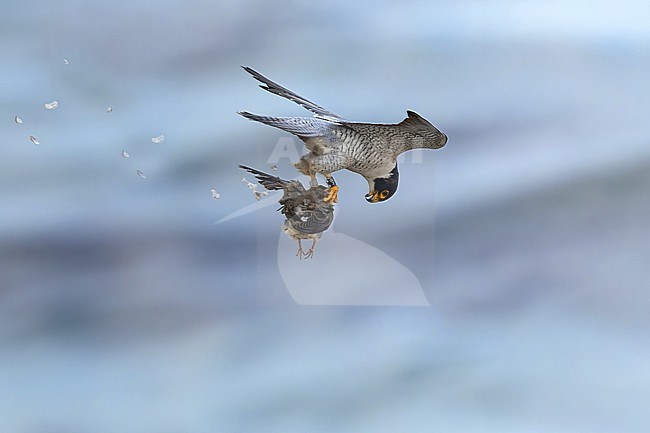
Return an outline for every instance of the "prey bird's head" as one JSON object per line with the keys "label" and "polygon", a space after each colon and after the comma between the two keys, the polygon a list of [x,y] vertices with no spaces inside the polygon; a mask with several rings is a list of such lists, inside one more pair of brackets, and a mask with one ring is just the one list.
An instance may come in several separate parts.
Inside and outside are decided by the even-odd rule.
{"label": "prey bird's head", "polygon": [[365,199],[370,203],[376,203],[385,201],[394,195],[398,188],[399,174],[397,166],[396,164],[392,171],[386,176],[382,177],[378,177],[371,179],[367,179],[369,184],[369,193],[365,195]]}

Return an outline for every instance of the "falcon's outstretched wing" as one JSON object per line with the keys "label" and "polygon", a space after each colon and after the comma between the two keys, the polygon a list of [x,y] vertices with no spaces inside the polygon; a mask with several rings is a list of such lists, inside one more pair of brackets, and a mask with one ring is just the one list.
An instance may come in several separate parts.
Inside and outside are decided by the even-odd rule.
{"label": "falcon's outstretched wing", "polygon": [[341,116],[337,115],[289,90],[282,86],[272,81],[250,67],[242,66],[242,68],[252,75],[256,79],[262,83],[261,88],[282,97],[290,100],[298,104],[317,115],[327,119],[335,120],[344,120]]}
{"label": "falcon's outstretched wing", "polygon": [[336,124],[329,120],[313,117],[281,117],[257,115],[244,111],[238,112],[238,114],[249,119],[271,126],[278,128],[302,138],[325,137],[329,136]]}

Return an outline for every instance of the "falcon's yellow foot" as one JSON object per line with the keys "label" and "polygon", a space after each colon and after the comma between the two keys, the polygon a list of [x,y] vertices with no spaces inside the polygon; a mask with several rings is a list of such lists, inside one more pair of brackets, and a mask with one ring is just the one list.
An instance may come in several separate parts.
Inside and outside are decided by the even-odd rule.
{"label": "falcon's yellow foot", "polygon": [[338,202],[338,195],[339,187],[336,185],[334,185],[329,188],[329,192],[328,196],[324,198],[324,201],[333,204]]}

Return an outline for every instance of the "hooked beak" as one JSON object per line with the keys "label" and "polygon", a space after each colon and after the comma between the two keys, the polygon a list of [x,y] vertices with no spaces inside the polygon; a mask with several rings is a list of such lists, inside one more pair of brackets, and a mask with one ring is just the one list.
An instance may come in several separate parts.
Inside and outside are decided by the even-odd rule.
{"label": "hooked beak", "polygon": [[370,203],[375,203],[379,201],[379,193],[376,191],[372,191],[365,195],[365,199]]}

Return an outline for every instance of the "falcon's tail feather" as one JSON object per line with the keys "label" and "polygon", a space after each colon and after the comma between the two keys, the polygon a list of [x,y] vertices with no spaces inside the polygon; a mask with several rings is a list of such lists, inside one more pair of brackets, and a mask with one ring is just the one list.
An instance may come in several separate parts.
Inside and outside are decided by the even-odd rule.
{"label": "falcon's tail feather", "polygon": [[243,165],[239,165],[239,169],[240,168],[249,172],[254,175],[261,185],[268,190],[276,190],[285,189],[290,183],[290,181],[284,180],[276,176],[271,175],[249,167]]}
{"label": "falcon's tail feather", "polygon": [[328,118],[342,120],[341,117],[310,101],[272,81],[250,67],[242,66],[242,68],[263,84],[260,85],[261,88],[282,97],[290,100],[296,103],[318,115]]}

